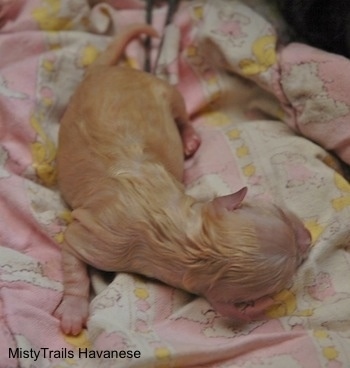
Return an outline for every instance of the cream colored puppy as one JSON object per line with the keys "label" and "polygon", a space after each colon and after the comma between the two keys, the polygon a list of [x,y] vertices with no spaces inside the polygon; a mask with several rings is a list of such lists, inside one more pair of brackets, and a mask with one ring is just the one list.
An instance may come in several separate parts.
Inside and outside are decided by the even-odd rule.
{"label": "cream colored puppy", "polygon": [[193,153],[201,142],[188,121],[183,100],[175,88],[149,74],[126,67],[113,66],[121,56],[124,47],[130,39],[142,33],[155,36],[154,28],[144,25],[136,25],[121,33],[90,69],[71,100],[61,122],[57,162],[59,183],[63,196],[72,209],[73,222],[67,227],[63,249],[64,296],[55,313],[65,333],[79,334],[88,316],[89,279],[87,272],[87,264],[102,270],[135,273],[158,279],[170,285],[206,297],[217,311],[225,316],[242,317],[235,303],[253,300],[278,291],[288,284],[311,242],[309,233],[295,216],[272,205],[260,206],[242,203],[247,189],[203,203],[185,194],[182,180],[184,156]]}

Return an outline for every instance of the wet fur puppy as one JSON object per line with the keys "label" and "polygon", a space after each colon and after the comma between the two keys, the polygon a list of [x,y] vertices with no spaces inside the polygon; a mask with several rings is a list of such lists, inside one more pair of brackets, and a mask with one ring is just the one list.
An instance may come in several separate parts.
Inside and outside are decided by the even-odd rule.
{"label": "wet fur puppy", "polygon": [[155,36],[153,28],[143,25],[136,25],[119,34],[109,47],[90,68],[71,100],[61,122],[57,160],[59,186],[64,198],[72,209],[73,220],[66,229],[62,252],[64,280],[63,300],[55,312],[65,333],[78,334],[86,322],[88,315],[89,282],[87,264],[102,270],[137,273],[205,297],[218,312],[226,316],[242,317],[235,303],[252,300],[278,291],[287,285],[306,253],[311,240],[308,232],[294,215],[272,205],[258,205],[242,202],[246,194],[246,187],[235,193],[206,202],[199,202],[186,194],[182,183],[184,156],[193,154],[201,141],[189,123],[183,99],[176,89],[152,75],[126,67],[116,66],[125,45],[134,37],[142,33]]}

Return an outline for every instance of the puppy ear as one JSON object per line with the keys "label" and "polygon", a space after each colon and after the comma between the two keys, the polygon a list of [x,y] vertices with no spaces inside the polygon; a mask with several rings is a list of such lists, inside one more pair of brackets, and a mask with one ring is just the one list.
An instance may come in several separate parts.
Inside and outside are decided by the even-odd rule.
{"label": "puppy ear", "polygon": [[231,194],[215,198],[212,202],[215,208],[221,210],[221,209],[225,209],[229,211],[232,211],[238,208],[239,208],[247,193],[247,187],[243,187],[243,188],[236,192]]}

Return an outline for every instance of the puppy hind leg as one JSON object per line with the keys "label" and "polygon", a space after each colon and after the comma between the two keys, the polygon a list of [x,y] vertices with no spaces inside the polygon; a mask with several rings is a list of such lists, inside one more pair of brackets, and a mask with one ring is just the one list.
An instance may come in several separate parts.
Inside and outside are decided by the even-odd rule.
{"label": "puppy hind leg", "polygon": [[200,145],[201,140],[199,136],[190,123],[180,126],[180,131],[184,147],[184,151],[185,157],[190,157],[196,152]]}
{"label": "puppy hind leg", "polygon": [[64,248],[62,254],[64,281],[64,292],[62,301],[55,311],[54,316],[60,319],[62,331],[66,334],[77,335],[81,332],[88,318],[89,306],[89,299],[88,301],[90,284],[87,269],[87,265]]}
{"label": "puppy hind leg", "polygon": [[199,136],[189,121],[189,120],[185,105],[183,98],[179,92],[174,88],[172,88],[171,99],[171,106],[173,115],[178,127],[182,140],[184,153],[185,157],[189,157],[193,155],[197,150],[200,145],[201,141]]}

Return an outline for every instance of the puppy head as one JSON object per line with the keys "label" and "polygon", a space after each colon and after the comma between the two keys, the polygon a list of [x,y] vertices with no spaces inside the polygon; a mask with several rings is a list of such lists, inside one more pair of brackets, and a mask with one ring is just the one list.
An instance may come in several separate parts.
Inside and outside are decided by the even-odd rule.
{"label": "puppy head", "polygon": [[270,204],[262,203],[242,203],[246,192],[245,187],[241,191],[228,196],[217,198],[202,207],[202,227],[201,238],[196,241],[206,245],[197,248],[196,256],[197,260],[190,265],[184,279],[185,286],[206,297],[215,309],[224,316],[249,319],[249,317],[240,311],[237,305],[241,303],[254,301],[280,291],[290,284],[296,269],[306,256],[311,242],[311,236],[302,223],[294,214]]}

